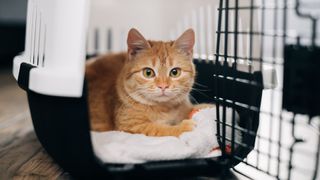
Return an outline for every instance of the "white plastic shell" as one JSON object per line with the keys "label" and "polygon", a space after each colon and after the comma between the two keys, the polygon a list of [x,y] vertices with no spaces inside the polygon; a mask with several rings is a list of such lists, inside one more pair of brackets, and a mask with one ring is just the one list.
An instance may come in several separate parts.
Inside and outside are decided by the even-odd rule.
{"label": "white plastic shell", "polygon": [[85,50],[85,43],[88,26],[89,0],[28,0],[28,6],[25,51],[14,59],[13,73],[15,78],[18,79],[20,64],[24,62],[31,64],[37,67],[30,70],[29,83],[29,89],[37,93],[56,96],[80,97],[82,94],[84,74],[84,67],[86,51]]}

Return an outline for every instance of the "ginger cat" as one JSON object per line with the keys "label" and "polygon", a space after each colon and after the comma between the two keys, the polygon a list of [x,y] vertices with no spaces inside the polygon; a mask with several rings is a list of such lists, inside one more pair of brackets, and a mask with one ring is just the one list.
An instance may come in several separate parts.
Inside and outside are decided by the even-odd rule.
{"label": "ginger cat", "polygon": [[189,99],[189,94],[194,83],[196,73],[193,61],[193,48],[195,40],[194,30],[190,29],[186,30],[177,40],[168,42],[156,41],[148,41],[135,29],[131,29],[128,34],[127,42],[128,48],[128,52],[101,56],[88,61],[86,67],[86,78],[88,82],[89,94],[88,98],[92,131],[98,131],[119,130],[134,133],[141,133],[150,136],[178,136],[184,132],[191,131],[195,125],[194,120],[188,119],[188,115],[191,111],[193,107]]}

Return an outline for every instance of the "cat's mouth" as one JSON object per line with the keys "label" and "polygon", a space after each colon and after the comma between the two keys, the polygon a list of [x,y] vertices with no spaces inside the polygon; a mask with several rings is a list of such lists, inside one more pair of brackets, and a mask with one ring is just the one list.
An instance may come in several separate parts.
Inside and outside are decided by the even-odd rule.
{"label": "cat's mouth", "polygon": [[158,95],[158,97],[170,97],[168,95],[163,93],[163,94]]}
{"label": "cat's mouth", "polygon": [[161,93],[156,96],[155,97],[156,100],[160,102],[164,102],[172,99],[173,95],[174,94],[167,93],[163,92],[165,93]]}
{"label": "cat's mouth", "polygon": [[157,97],[171,97],[172,95],[173,94],[167,91],[162,91],[158,93]]}
{"label": "cat's mouth", "polygon": [[159,94],[159,96],[167,96],[166,92],[165,91],[161,91]]}

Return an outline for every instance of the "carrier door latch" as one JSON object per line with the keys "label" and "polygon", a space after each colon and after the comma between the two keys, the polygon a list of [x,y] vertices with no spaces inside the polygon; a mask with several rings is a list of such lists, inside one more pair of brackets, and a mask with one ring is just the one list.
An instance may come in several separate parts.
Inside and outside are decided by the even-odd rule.
{"label": "carrier door latch", "polygon": [[284,71],[283,94],[283,108],[289,111],[301,114],[307,114],[313,116],[320,115],[320,48],[314,46],[310,47],[297,45],[286,45],[284,55]]}

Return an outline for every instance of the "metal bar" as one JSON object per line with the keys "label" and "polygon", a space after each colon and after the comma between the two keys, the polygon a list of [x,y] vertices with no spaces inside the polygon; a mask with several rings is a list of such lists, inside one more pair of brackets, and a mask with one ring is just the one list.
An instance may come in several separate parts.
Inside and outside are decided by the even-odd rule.
{"label": "metal bar", "polygon": [[[226,154],[225,150],[226,148],[226,111],[226,103],[225,98],[223,98],[222,122],[222,155],[225,156]],[[228,34],[225,34],[224,37],[224,61],[223,66],[228,66],[227,58],[228,50]],[[229,11],[225,11],[225,31],[228,31],[229,27]],[[225,87],[226,75],[223,70],[222,74],[224,79],[222,82],[222,86],[223,88]],[[225,0],[225,7],[228,8],[229,4],[229,0]],[[224,92],[225,91],[221,92],[224,93]],[[222,96],[225,97],[224,95]]]}
{"label": "metal bar", "polygon": [[[320,136],[318,133],[318,144],[316,156],[315,168],[313,176],[313,180],[316,180],[317,178],[317,176],[319,172],[318,173],[319,167],[319,163],[320,159],[319,161],[320,155]],[[320,131],[320,122],[319,124],[318,131]]]}
{"label": "metal bar", "polygon": [[[233,66],[232,66],[234,70],[237,70],[237,65],[238,47],[238,27],[239,29],[238,25],[239,11],[237,7],[239,7],[239,0],[236,0],[235,3],[236,11],[235,9],[234,18],[234,29],[236,33],[235,32],[234,41],[234,61]],[[233,99],[232,108],[232,118],[231,137],[232,141],[231,142],[231,155],[232,157],[234,156],[235,144],[234,146],[235,134],[235,126],[236,122],[235,117],[235,110],[236,104],[235,106],[235,102]],[[235,90],[234,86],[236,79],[235,73],[233,79],[232,97],[234,97]]]}
{"label": "metal bar", "polygon": [[[260,53],[260,71],[264,70],[263,69],[263,65],[264,49],[264,41],[265,35],[264,37],[265,31],[265,0],[262,0],[261,15],[261,36]],[[259,167],[260,159],[260,139],[257,135],[256,140],[257,148],[256,165],[258,167]]]}
{"label": "metal bar", "polygon": [[[217,67],[219,64],[219,60],[220,42],[221,34],[219,33],[217,33],[217,37],[216,54],[216,59],[215,63]],[[221,31],[222,12],[221,9],[220,11],[219,9],[218,18],[218,31]],[[218,101],[216,101],[216,107],[217,105],[216,112],[217,110],[216,117],[216,118],[219,123],[220,119],[220,110],[219,106],[220,106]],[[217,136],[220,136],[220,124],[218,123],[216,124],[217,128]],[[215,82],[215,90],[218,94],[218,79],[216,79]],[[223,4],[223,0],[220,0],[219,4],[219,8],[221,8]],[[218,141],[221,147],[221,140],[222,139],[218,138]],[[217,97],[213,97],[216,99],[217,99]]]}
{"label": "metal bar", "polygon": [[[252,8],[250,9],[250,13],[249,22],[250,22],[249,29],[249,36],[250,34],[249,39],[250,43],[249,50],[249,58],[252,58],[253,56],[253,34],[252,36],[253,28],[253,21],[254,21],[253,17],[253,13],[254,9]],[[252,73],[252,62],[250,62],[249,65],[249,73]],[[252,0],[250,2],[250,7],[253,7],[253,5],[254,1]]]}
{"label": "metal bar", "polygon": [[[275,66],[274,64],[277,52],[277,47],[276,49],[277,43],[277,41],[275,37],[273,37],[272,42],[273,43],[272,54],[273,59],[272,60],[272,68],[275,68]],[[275,31],[277,31],[278,27],[278,11],[276,10],[274,10],[273,25],[274,32]],[[274,123],[274,116],[272,115],[270,115],[269,132],[269,138],[272,139],[273,135],[273,131],[272,131]],[[274,96],[274,91],[271,91],[270,104],[271,104],[270,109],[270,111],[273,115],[273,108],[272,104],[274,104],[275,94]],[[270,170],[270,163],[271,165],[270,159],[268,159],[267,167],[268,173]],[[269,143],[268,153],[269,155],[272,149],[272,143]],[[278,2],[278,0],[274,0],[274,3],[277,4]],[[271,74],[271,75],[274,80],[274,74]]]}
{"label": "metal bar", "polygon": [[[293,154],[293,150],[296,143],[296,139],[294,139],[294,141],[290,147],[289,152],[290,150],[289,159],[288,168],[288,172],[287,177],[288,175],[288,180],[292,179],[291,178],[291,171],[293,167],[292,164]],[[291,124],[292,123],[291,133],[293,138],[295,138],[295,115],[294,113],[292,120]]]}
{"label": "metal bar", "polygon": [[[281,159],[282,137],[281,132],[282,134],[282,125],[283,121],[282,112],[281,110],[279,118],[279,125],[278,132],[279,136],[278,143],[278,152],[277,157],[278,155],[277,162],[277,179],[280,179],[281,165]],[[282,39],[283,47],[286,43],[286,39],[287,27],[287,12],[288,4],[287,0],[283,0],[284,4],[283,17],[283,26],[284,38]],[[284,57],[284,50],[282,56]]]}
{"label": "metal bar", "polygon": [[[250,6],[251,8],[250,8],[249,27],[249,44],[250,42],[249,51],[249,58],[252,58],[253,56],[253,34],[252,36],[253,28],[253,20],[254,22],[253,15],[254,9],[251,7],[253,7],[254,3],[254,0],[251,0],[250,2]],[[249,70],[248,68],[249,73],[252,73],[252,63],[253,65],[252,61],[248,61],[247,65],[248,63],[249,65]],[[250,129],[252,129],[252,124],[255,122],[251,122],[247,128],[247,132],[246,133],[248,134]],[[250,81],[250,84],[253,84],[254,82],[255,81]],[[251,108],[250,104],[248,109],[252,109]],[[258,110],[259,112],[259,108],[257,108]],[[247,149],[252,149],[250,148],[249,148]],[[247,159],[246,160],[247,162]]]}
{"label": "metal bar", "polygon": [[[263,63],[278,65],[283,65],[283,63],[276,62],[272,62],[272,58],[273,60],[274,58],[270,57],[264,57],[264,59]],[[258,61],[259,63],[261,60],[261,58],[247,57],[242,57],[238,56],[237,59],[242,60]],[[236,57],[228,55],[227,57],[230,58],[236,58]],[[224,57],[224,55],[217,55],[220,57]],[[276,60],[280,58],[275,58],[275,59]],[[277,60],[279,61],[281,60]]]}

